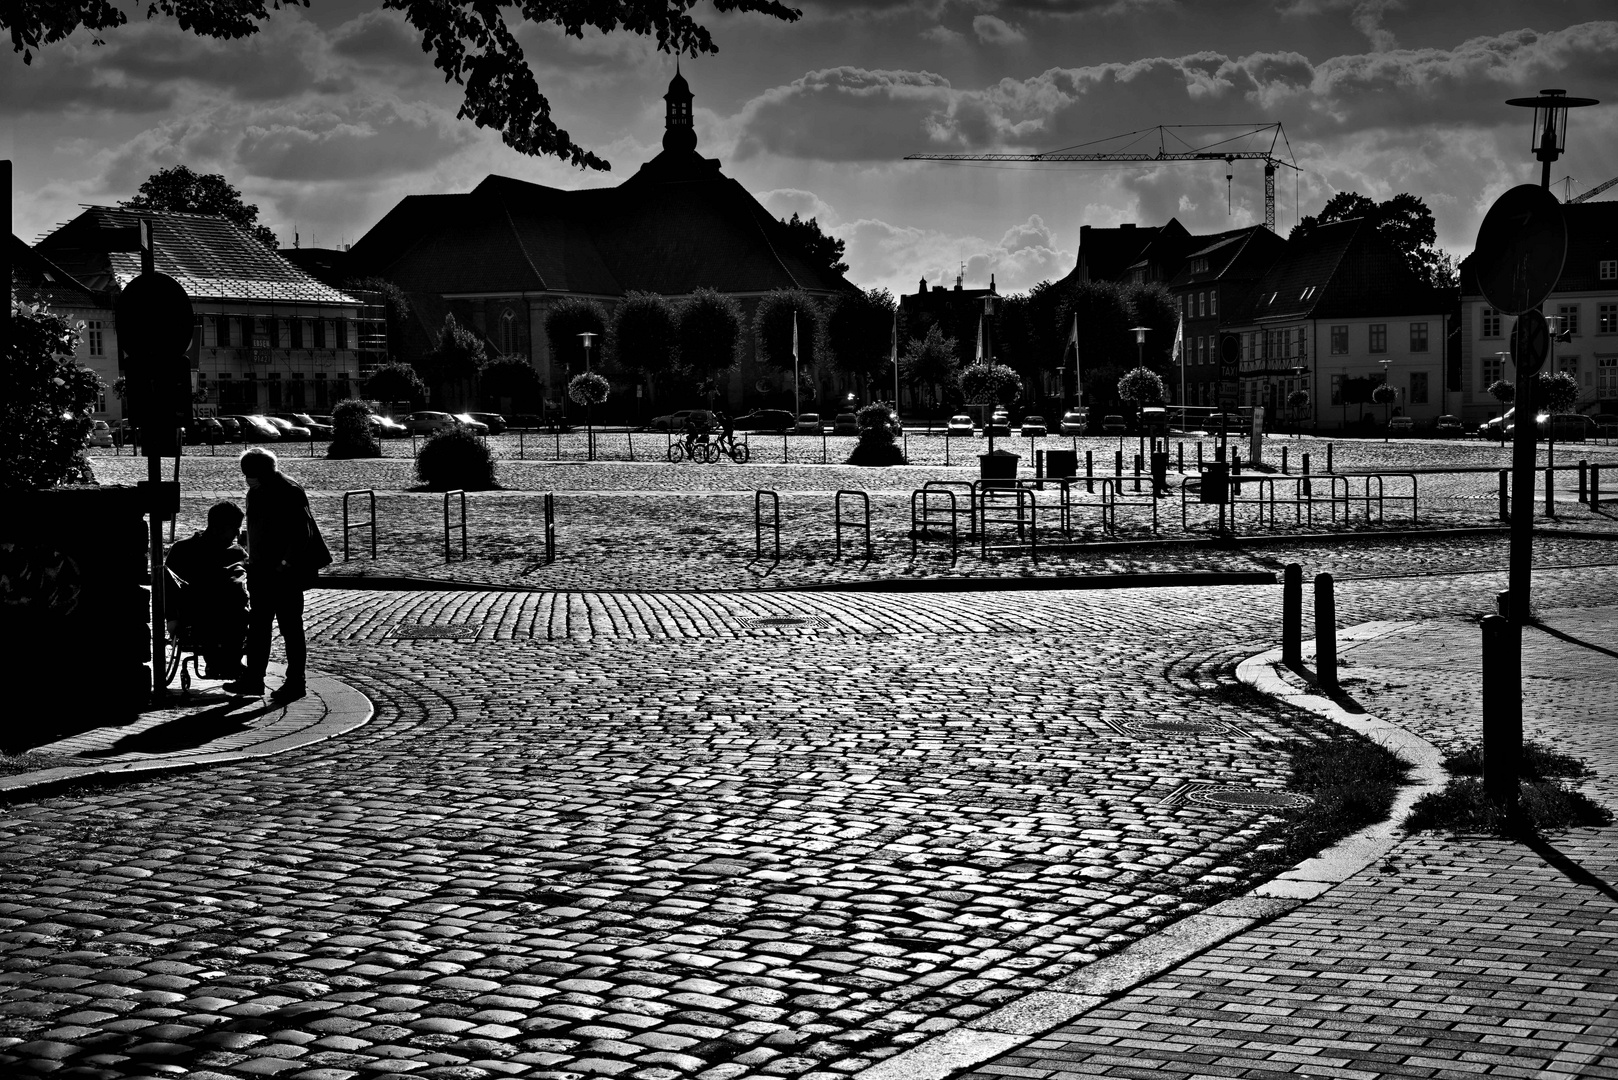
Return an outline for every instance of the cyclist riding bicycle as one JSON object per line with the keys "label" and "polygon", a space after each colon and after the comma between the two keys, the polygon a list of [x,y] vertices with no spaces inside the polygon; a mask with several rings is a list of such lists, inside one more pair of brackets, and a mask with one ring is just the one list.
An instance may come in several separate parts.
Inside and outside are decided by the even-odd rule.
{"label": "cyclist riding bicycle", "polygon": [[720,428],[720,433],[717,439],[718,446],[723,453],[734,455],[736,445],[734,437],[734,421],[725,413],[721,411],[716,414],[717,422]]}
{"label": "cyclist riding bicycle", "polygon": [[695,459],[694,449],[699,441],[705,442],[709,429],[705,415],[699,412],[693,412],[687,415],[685,426],[685,433],[683,441],[687,456]]}

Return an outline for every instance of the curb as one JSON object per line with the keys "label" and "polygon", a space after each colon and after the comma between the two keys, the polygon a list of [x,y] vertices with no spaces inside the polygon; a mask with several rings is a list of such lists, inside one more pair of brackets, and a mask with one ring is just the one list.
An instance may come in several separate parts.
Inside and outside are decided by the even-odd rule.
{"label": "curb", "polygon": [[860,581],[766,588],[757,591],[784,592],[912,592],[916,593],[988,591],[1117,589],[1163,587],[1252,585],[1277,584],[1277,575],[1267,571],[1185,571],[1181,572],[1148,572],[1050,577],[881,578]]}
{"label": "curb", "polygon": [[127,761],[63,766],[0,778],[0,806],[51,795],[71,787],[145,779],[155,775],[182,772],[228,763],[266,757],[322,742],[357,729],[374,717],[374,706],[361,692],[332,677],[318,676],[308,679],[309,697],[319,699],[325,709],[322,717],[313,724],[236,748],[184,755],[158,756]]}
{"label": "curb", "polygon": [[[1248,658],[1236,668],[1239,681],[1293,706],[1311,712],[1369,738],[1412,764],[1411,782],[1400,789],[1386,819],[1355,833],[1252,890],[1187,917],[1035,992],[855,1074],[857,1080],[945,1080],[964,1068],[981,1065],[1099,1007],[1241,933],[1290,912],[1380,860],[1403,839],[1397,827],[1417,799],[1445,783],[1440,752],[1429,743],[1391,723],[1362,712],[1357,714],[1314,692],[1304,680],[1280,664],[1280,648]],[[1364,642],[1417,624],[1410,622],[1371,622],[1339,632],[1339,645]],[[1313,656],[1313,642],[1305,642],[1306,656]]]}

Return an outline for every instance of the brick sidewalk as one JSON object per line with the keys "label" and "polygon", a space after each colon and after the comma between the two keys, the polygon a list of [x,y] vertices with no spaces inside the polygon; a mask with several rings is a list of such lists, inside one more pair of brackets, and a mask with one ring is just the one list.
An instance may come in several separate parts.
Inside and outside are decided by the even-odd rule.
{"label": "brick sidewalk", "polygon": [[[1612,1077],[1618,1070],[1618,827],[1580,829],[1524,844],[1490,838],[1423,835],[1402,840],[1384,860],[1292,912],[1247,931],[1099,1006],[1054,1031],[966,1074],[976,1080],[1003,1078],[1238,1076],[1447,1077],[1490,1075]],[[1618,795],[1618,726],[1610,702],[1618,677],[1618,607],[1542,610],[1543,627],[1525,632],[1525,725],[1529,734],[1586,759],[1598,774],[1585,788],[1610,806]],[[1344,649],[1353,695],[1370,711],[1444,747],[1476,736],[1478,711],[1478,627],[1465,620],[1407,624]]]}

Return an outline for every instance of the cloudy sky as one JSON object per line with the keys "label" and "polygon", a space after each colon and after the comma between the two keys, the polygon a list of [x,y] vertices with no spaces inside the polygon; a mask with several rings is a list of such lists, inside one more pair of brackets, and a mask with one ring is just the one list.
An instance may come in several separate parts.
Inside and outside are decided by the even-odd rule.
{"label": "cloudy sky", "polygon": [[[1464,255],[1486,207],[1506,186],[1536,180],[1527,114],[1501,102],[1553,86],[1605,102],[1573,114],[1568,153],[1552,170],[1589,188],[1618,174],[1618,25],[1612,0],[804,0],[798,23],[698,10],[721,52],[682,65],[694,91],[699,145],[779,215],[802,212],[845,240],[855,282],[913,292],[918,277],[952,281],[963,263],[969,287],[995,274],[1002,291],[1019,290],[1072,269],[1081,225],[1159,224],[1173,215],[1194,232],[1214,232],[1263,219],[1260,165],[1238,162],[1228,195],[1223,163],[1162,166],[968,166],[900,160],[906,153],[1051,150],[1161,124],[1214,125],[1176,133],[1194,143],[1236,126],[1280,122],[1300,171],[1279,174],[1277,224],[1282,233],[1340,189],[1382,198],[1409,190],[1434,208],[1442,246]],[[612,173],[584,172],[550,159],[523,158],[455,114],[460,102],[398,16],[371,0],[313,0],[311,8],[276,11],[257,36],[242,42],[200,41],[163,22],[130,24],[94,46],[86,33],[43,51],[29,68],[12,52],[0,59],[0,154],[16,162],[15,231],[31,242],[87,204],[127,199],[154,170],[179,163],[232,180],[286,244],[329,246],[359,238],[404,194],[466,191],[491,171],[565,188],[618,183],[659,149],[670,59],[630,34],[570,39],[543,27],[519,35],[561,125],[613,163]]]}

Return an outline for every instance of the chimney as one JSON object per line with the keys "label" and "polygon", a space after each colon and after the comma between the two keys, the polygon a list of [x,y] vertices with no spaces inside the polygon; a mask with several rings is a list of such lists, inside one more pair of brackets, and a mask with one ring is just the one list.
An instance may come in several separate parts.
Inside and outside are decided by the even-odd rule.
{"label": "chimney", "polygon": [[994,274],[991,272],[991,280],[989,288],[989,292],[992,294],[996,292],[996,287]]}
{"label": "chimney", "polygon": [[1135,223],[1122,223],[1119,229],[1128,230],[1133,230],[1137,227]]}

